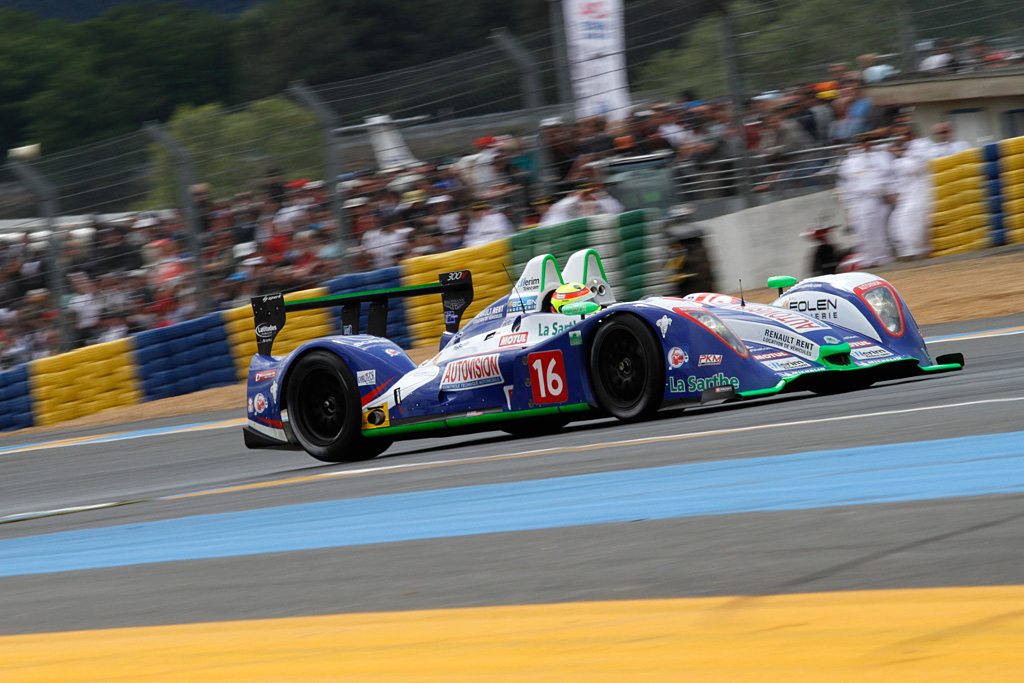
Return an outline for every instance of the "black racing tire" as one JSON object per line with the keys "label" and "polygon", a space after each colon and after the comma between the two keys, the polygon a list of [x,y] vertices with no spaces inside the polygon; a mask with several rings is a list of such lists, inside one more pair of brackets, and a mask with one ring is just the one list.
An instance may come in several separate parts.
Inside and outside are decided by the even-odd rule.
{"label": "black racing tire", "polygon": [[561,430],[570,422],[568,418],[556,415],[547,417],[519,419],[510,421],[501,427],[501,430],[513,436],[520,437],[540,436],[552,434]]}
{"label": "black racing tire", "polygon": [[664,394],[665,379],[664,354],[655,333],[643,320],[627,313],[608,317],[599,325],[590,345],[588,368],[591,387],[598,406],[612,416],[625,421],[639,420],[651,416],[660,408]]}
{"label": "black racing tire", "polygon": [[324,462],[350,462],[370,459],[382,453],[390,444],[390,440],[382,438],[365,438],[361,432],[361,406],[355,377],[342,359],[329,351],[314,350],[298,359],[287,377],[286,400],[291,426],[300,445],[313,457]]}

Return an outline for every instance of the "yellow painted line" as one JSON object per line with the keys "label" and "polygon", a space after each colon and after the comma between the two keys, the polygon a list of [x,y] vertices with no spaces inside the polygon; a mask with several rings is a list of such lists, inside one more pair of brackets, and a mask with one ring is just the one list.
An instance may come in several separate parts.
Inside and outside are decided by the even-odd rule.
{"label": "yellow painted line", "polygon": [[746,681],[897,681],[1016,681],[1024,679],[1024,586],[863,591],[754,597],[726,597],[575,603],[340,615],[131,628],[0,637],[0,681],[84,681],[397,681],[587,681]]}
{"label": "yellow painted line", "polygon": [[128,431],[67,438],[27,445],[6,450],[0,449],[0,456],[54,448],[64,447],[81,444],[104,443],[157,436],[164,436],[241,426],[245,425],[247,421],[244,417],[217,422],[187,426],[183,426],[179,428],[169,427],[162,430],[140,430],[136,432]]}

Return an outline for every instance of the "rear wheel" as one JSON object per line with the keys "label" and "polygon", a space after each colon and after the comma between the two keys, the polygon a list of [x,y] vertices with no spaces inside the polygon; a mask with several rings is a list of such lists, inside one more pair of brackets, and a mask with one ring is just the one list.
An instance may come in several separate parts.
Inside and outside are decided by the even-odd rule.
{"label": "rear wheel", "polygon": [[316,350],[300,358],[289,373],[286,398],[292,428],[300,444],[312,457],[325,462],[348,462],[372,458],[384,451],[391,443],[386,439],[368,439],[361,435],[361,409],[356,381],[346,364],[336,355],[327,351]]}
{"label": "rear wheel", "polygon": [[652,330],[645,322],[631,315],[617,315],[607,319],[598,327],[591,345],[589,360],[590,381],[598,406],[621,420],[635,420],[650,416],[660,407],[664,393],[665,371],[661,346]]}

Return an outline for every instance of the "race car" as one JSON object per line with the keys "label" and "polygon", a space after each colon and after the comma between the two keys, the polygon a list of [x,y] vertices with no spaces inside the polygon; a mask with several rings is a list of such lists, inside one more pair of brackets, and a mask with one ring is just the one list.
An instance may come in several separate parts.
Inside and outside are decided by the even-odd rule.
{"label": "race car", "polygon": [[[467,270],[440,273],[438,283],[284,303],[281,293],[253,298],[257,351],[249,366],[245,444],[252,448],[302,448],[319,461],[338,462],[375,458],[396,439],[491,429],[527,436],[559,429],[572,420],[609,416],[628,421],[647,418],[663,407],[738,400],[804,390],[825,394],[865,388],[879,381],[962,369],[963,355],[951,354],[932,360],[910,311],[890,282],[866,273],[820,276],[799,282],[783,276],[768,280],[781,296],[770,306],[712,292],[617,302],[596,249],[584,249],[572,255],[562,270],[552,254],[531,259],[508,294],[493,302],[460,328],[461,318],[473,299],[472,274]],[[440,293],[445,328],[438,353],[419,365],[387,337],[386,324],[389,299]],[[340,306],[342,334],[311,340],[284,356],[272,356],[273,340],[285,325],[287,312]],[[359,334],[360,307],[368,306],[368,334]]]}

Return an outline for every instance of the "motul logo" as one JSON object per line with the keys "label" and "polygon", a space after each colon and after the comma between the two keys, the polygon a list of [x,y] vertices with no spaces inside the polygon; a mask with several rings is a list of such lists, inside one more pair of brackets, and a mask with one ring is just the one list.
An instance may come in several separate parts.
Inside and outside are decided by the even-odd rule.
{"label": "motul logo", "polygon": [[522,332],[503,336],[499,339],[499,347],[522,345],[526,343],[528,338],[528,332]]}

